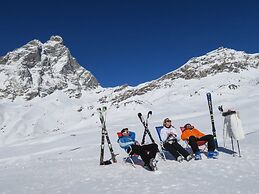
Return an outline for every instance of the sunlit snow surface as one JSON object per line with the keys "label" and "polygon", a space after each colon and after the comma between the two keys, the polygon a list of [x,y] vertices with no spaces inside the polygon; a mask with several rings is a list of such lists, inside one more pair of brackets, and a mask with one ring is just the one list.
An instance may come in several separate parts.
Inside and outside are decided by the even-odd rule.
{"label": "sunlit snow surface", "polygon": [[[112,90],[100,88],[96,90],[85,92],[80,100],[69,98],[62,92],[57,92],[45,98],[36,98],[31,101],[25,101],[18,98],[13,102],[6,100],[0,100],[0,122],[1,126],[0,137],[0,193],[26,194],[31,193],[156,193],[239,193],[253,194],[259,193],[259,124],[259,70],[253,69],[239,74],[229,73],[223,73],[198,80],[175,80],[172,87],[166,87],[154,90],[144,95],[132,97],[127,101],[142,100],[143,104],[128,103],[125,107],[123,102],[117,107],[104,104],[108,107],[107,116],[107,126],[114,150],[117,154],[118,163],[106,166],[99,166],[101,130],[96,108],[100,106],[97,100],[105,95],[113,95]],[[123,158],[126,154],[117,144],[116,132],[126,127],[136,132],[138,141],[142,140],[143,128],[136,114],[140,111],[145,115],[149,109],[153,111],[149,126],[153,136],[158,143],[155,127],[160,125],[165,117],[169,117],[173,120],[173,124],[178,128],[188,122],[191,123],[205,133],[211,133],[211,125],[206,96],[208,91],[212,92],[213,105],[219,145],[223,147],[222,133],[223,119],[216,107],[222,105],[226,108],[231,108],[239,110],[246,136],[240,143],[242,157],[233,157],[230,153],[220,152],[218,160],[208,160],[204,154],[201,161],[194,161],[179,163],[173,160],[163,161],[159,159],[157,172],[149,172],[139,165],[134,169],[130,164],[123,163]],[[231,90],[227,87],[231,84],[239,85],[236,90]],[[226,148],[231,149],[230,141],[228,139]],[[108,149],[106,149],[106,159],[110,158]]]}

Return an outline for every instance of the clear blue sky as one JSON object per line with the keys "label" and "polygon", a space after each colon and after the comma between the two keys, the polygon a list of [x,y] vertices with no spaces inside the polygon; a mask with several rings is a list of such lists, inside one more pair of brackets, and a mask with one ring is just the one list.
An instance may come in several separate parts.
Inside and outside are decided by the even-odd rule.
{"label": "clear blue sky", "polygon": [[102,0],[83,1],[47,0],[41,1],[15,0],[9,1],[1,1],[0,20],[0,56],[4,55],[9,51],[19,47],[33,39],[38,39],[43,42],[47,41],[51,35],[61,35],[65,42],[66,46],[70,48],[72,54],[82,66],[91,71],[103,86],[115,86],[124,84],[135,85],[155,79],[181,66],[190,58],[204,54],[221,46],[242,50],[251,53],[259,52],[259,1],[243,0],[245,1],[223,0],[212,1],[206,0]]}

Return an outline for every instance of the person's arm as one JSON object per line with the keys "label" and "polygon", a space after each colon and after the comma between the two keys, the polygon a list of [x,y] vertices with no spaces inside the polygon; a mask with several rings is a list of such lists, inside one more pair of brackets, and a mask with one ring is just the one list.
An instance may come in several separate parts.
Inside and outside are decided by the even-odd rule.
{"label": "person's arm", "polygon": [[135,144],[135,142],[130,140],[129,138],[123,138],[123,137],[119,139],[119,144],[121,148],[125,148],[124,149],[133,144]]}
{"label": "person's arm", "polygon": [[129,135],[129,137],[133,140],[136,145],[141,145],[139,143],[135,138],[135,132],[131,132],[130,130]]}
{"label": "person's arm", "polygon": [[187,132],[185,130],[183,133],[182,131],[181,138],[183,141],[189,140],[188,139]]}
{"label": "person's arm", "polygon": [[163,128],[162,128],[160,132],[161,139],[164,143],[166,141],[168,137],[167,133],[167,129]]}
{"label": "person's arm", "polygon": [[135,141],[135,132],[130,131],[129,133],[129,137],[134,141]]}
{"label": "person's arm", "polygon": [[172,126],[172,130],[175,135],[175,138],[178,140],[176,141],[180,141],[181,138],[180,131],[173,127]]}
{"label": "person's arm", "polygon": [[205,136],[205,134],[204,134],[197,129],[196,128],[192,130],[195,130],[196,135],[199,137]]}

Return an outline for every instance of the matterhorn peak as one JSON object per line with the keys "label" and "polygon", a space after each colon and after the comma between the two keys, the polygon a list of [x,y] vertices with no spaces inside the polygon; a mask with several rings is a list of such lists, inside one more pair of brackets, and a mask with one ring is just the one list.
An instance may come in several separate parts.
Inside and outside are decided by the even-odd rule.
{"label": "matterhorn peak", "polygon": [[51,36],[49,41],[47,42],[54,42],[60,44],[64,45],[62,44],[64,44],[63,39],[61,36],[55,35],[56,36]]}
{"label": "matterhorn peak", "polygon": [[27,100],[37,97],[44,97],[51,94],[57,90],[61,90],[66,93],[70,97],[74,97],[79,98],[82,94],[83,90],[93,89],[99,86],[99,84],[95,77],[88,71],[78,64],[75,58],[71,54],[68,48],[64,44],[62,37],[58,36],[52,36],[46,43],[42,43],[38,40],[32,40],[20,48],[8,53],[5,57],[0,57],[0,78],[1,82],[0,87],[0,98],[5,98],[14,99],[18,96],[21,96]]}

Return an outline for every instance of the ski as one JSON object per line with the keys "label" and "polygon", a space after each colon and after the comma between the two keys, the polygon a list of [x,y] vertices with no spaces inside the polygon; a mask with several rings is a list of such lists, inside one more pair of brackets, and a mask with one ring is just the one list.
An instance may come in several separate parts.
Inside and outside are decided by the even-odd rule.
{"label": "ski", "polygon": [[[104,146],[105,134],[104,136],[105,132],[104,134],[104,129],[102,126],[101,137],[101,146],[100,161],[100,165],[103,165],[104,163]],[[102,110],[103,109],[99,108],[97,110],[99,114],[99,117],[102,125],[103,121],[102,119],[103,119],[101,116],[101,114]]]}
{"label": "ski", "polygon": [[148,134],[152,142],[152,143],[156,143],[155,142],[152,136],[148,127],[148,121],[151,114],[152,116],[152,111],[149,111],[147,114],[146,122],[144,119],[142,114],[140,113],[138,113],[138,116],[140,120],[144,127],[144,131],[141,143],[142,145],[145,144],[145,138],[147,134]]}
{"label": "ski", "polygon": [[[101,107],[103,108],[98,108],[97,110],[99,114],[99,118],[102,126],[101,146],[100,163],[100,165],[107,165],[113,163],[111,162],[115,163],[117,162],[116,158],[115,158],[117,154],[114,153],[110,139],[108,133],[106,126],[106,122],[104,116],[105,112],[106,114],[107,108],[105,107]],[[104,161],[104,154],[105,140],[105,136],[106,138],[111,155],[111,159]]]}
{"label": "ski", "polygon": [[206,94],[207,96],[207,98],[209,110],[211,121],[212,128],[212,132],[214,137],[215,145],[216,149],[218,149],[218,144],[217,140],[216,131],[214,119],[213,112],[212,101],[211,94],[210,92]]}

